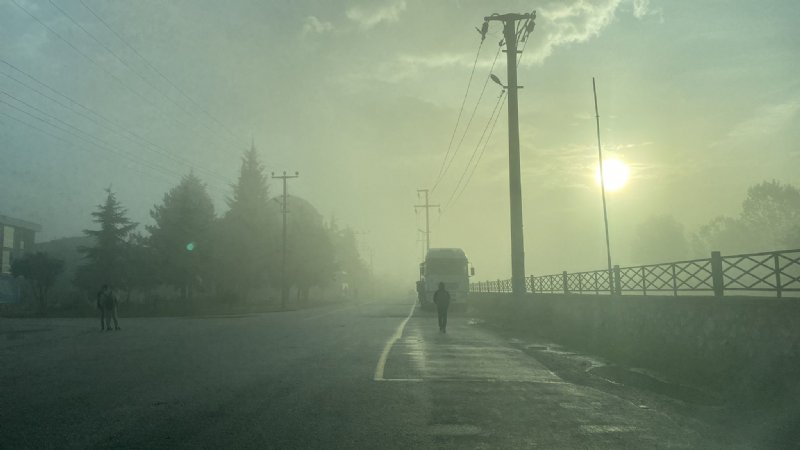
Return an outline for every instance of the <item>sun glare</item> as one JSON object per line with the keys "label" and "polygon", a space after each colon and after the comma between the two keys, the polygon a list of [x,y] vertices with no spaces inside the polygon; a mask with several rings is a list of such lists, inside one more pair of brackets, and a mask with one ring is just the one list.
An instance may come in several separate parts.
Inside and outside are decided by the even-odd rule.
{"label": "sun glare", "polygon": [[[629,178],[630,172],[628,166],[621,161],[616,159],[606,159],[603,164],[603,174],[605,190],[611,192],[617,191],[623,188],[626,184]],[[600,184],[601,177],[599,168],[598,168],[595,175],[595,179],[598,184]]]}

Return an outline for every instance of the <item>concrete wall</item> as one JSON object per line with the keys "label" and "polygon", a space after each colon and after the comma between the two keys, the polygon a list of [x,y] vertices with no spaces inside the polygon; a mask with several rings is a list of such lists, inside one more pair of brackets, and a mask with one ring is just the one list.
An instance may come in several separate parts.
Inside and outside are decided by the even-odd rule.
{"label": "concrete wall", "polygon": [[624,365],[653,369],[675,380],[725,391],[748,390],[763,395],[772,393],[778,395],[789,390],[796,391],[800,381],[800,299],[737,297],[610,296],[546,294],[529,295],[516,301],[508,294],[471,294],[470,303],[477,314],[492,322],[520,330],[529,330],[563,345],[597,354]]}

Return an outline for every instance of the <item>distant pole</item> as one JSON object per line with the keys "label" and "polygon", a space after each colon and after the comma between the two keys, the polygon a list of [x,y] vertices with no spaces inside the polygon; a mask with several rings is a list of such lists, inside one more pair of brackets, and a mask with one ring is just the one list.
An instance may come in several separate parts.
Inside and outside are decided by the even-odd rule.
{"label": "distant pole", "polygon": [[[509,136],[509,180],[511,241],[512,293],[516,296],[520,296],[526,293],[522,205],[520,162],[520,147],[518,113],[517,57],[518,53],[517,48],[518,35],[528,29],[535,17],[535,12],[531,14],[494,14],[483,19],[487,22],[492,21],[501,21],[504,26],[504,37],[506,45],[507,61],[508,122]],[[516,22],[526,20],[526,25],[518,29]]]}
{"label": "distant pole", "polygon": [[288,289],[286,281],[287,249],[287,216],[288,212],[287,203],[287,180],[290,179],[299,177],[299,172],[297,172],[293,175],[287,175],[285,170],[282,175],[276,176],[273,171],[272,176],[274,178],[281,179],[283,187],[281,207],[282,217],[282,265],[281,269],[282,273],[281,280],[281,308],[285,310],[288,296]]}
{"label": "distant pole", "polygon": [[594,101],[596,116],[596,120],[597,140],[599,160],[600,182],[602,199],[605,230],[605,236],[607,252],[607,263],[608,271],[609,289],[611,294],[615,293],[613,272],[610,248],[609,228],[608,221],[606,201],[604,179],[603,159],[601,145],[600,133],[599,116],[597,99],[595,78],[593,76],[593,85]]}
{"label": "distant pole", "polygon": [[425,208],[425,219],[426,223],[425,230],[425,243],[426,253],[430,248],[430,233],[429,212],[430,208],[437,208],[441,206],[437,204],[433,205],[429,203],[429,189],[418,189],[417,192],[420,193],[424,193],[424,197],[425,201],[424,205],[415,205],[415,209],[421,208]]}

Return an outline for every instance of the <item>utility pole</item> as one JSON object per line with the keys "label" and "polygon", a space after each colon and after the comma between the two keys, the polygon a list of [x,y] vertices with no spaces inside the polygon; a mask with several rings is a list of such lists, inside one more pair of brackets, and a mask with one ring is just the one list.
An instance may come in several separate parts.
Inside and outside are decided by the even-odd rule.
{"label": "utility pole", "polygon": [[421,256],[420,261],[424,261],[426,256],[425,252],[426,252],[424,245],[426,241],[424,237],[425,235],[425,231],[420,229],[417,229],[418,233],[417,244],[421,244],[420,245]]}
{"label": "utility pole", "polygon": [[605,234],[607,253],[608,276],[610,293],[613,295],[616,291],[613,273],[610,246],[609,230],[605,191],[603,159],[601,146],[599,116],[596,89],[595,78],[592,78],[593,83],[594,103],[596,115],[596,123],[600,179],[604,221],[605,227]]}
{"label": "utility pole", "polygon": [[281,293],[281,308],[285,311],[288,295],[288,291],[286,281],[287,249],[287,216],[288,212],[287,205],[287,180],[290,179],[299,177],[299,172],[297,172],[293,175],[287,175],[285,170],[282,175],[276,176],[274,172],[272,172],[272,178],[282,179],[283,189],[281,207],[282,219],[282,260]]}
{"label": "utility pole", "polygon": [[420,193],[424,193],[425,203],[424,205],[415,205],[415,210],[419,208],[425,208],[425,219],[426,223],[425,230],[425,235],[426,253],[430,248],[430,235],[429,212],[430,208],[439,208],[440,204],[432,205],[429,202],[429,189],[418,189],[417,192]]}
{"label": "utility pole", "polygon": [[[499,21],[503,23],[507,57],[507,69],[508,115],[509,143],[509,178],[510,210],[512,281],[512,293],[516,296],[520,296],[526,293],[522,205],[520,162],[520,150],[518,112],[517,58],[518,52],[517,47],[518,39],[522,36],[524,40],[533,29],[533,21],[536,16],[535,11],[528,14],[494,14],[484,18],[485,23],[492,21]],[[525,21],[524,26],[518,27],[519,21]]]}

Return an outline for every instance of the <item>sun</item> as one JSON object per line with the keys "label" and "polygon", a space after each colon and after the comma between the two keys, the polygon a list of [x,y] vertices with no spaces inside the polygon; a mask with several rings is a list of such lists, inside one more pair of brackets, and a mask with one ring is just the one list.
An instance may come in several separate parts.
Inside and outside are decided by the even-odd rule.
{"label": "sun", "polygon": [[[617,159],[605,159],[603,165],[603,177],[605,182],[604,185],[606,191],[613,192],[622,189],[627,183],[630,173],[629,167],[624,163]],[[595,175],[595,180],[599,185],[601,177],[599,168],[598,168]]]}

